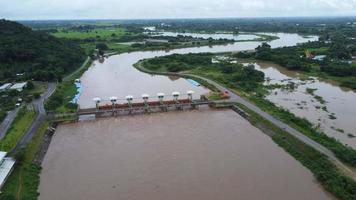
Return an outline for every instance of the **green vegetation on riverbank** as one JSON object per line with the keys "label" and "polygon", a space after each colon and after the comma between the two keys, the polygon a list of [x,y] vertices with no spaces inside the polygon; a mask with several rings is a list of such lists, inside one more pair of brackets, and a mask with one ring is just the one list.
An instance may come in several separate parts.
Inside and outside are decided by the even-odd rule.
{"label": "green vegetation on riverbank", "polygon": [[22,108],[18,113],[17,117],[15,118],[5,136],[0,142],[0,151],[4,151],[8,152],[12,150],[18,143],[23,136],[30,127],[36,116],[36,112],[25,109],[27,108]]}
{"label": "green vegetation on riverbank", "polygon": [[251,91],[253,90],[264,81],[264,75],[262,72],[255,70],[253,65],[244,66],[240,64],[231,62],[222,56],[214,56],[214,54],[208,53],[202,53],[198,54],[191,54],[181,55],[175,54],[163,57],[156,58],[147,60],[142,63],[144,67],[150,70],[160,72],[185,72],[193,74],[201,75],[214,80],[219,80],[219,82],[223,82],[226,84],[230,84],[242,90],[247,91]]}
{"label": "green vegetation on riverbank", "polygon": [[80,68],[71,74],[64,78],[62,82],[58,84],[56,90],[53,95],[50,96],[50,97],[45,104],[45,108],[47,112],[57,112],[61,113],[70,112],[75,112],[77,109],[77,105],[70,102],[77,93],[78,92],[76,87],[74,83],[76,79],[80,78],[81,75],[90,67],[92,63],[90,59],[89,62],[84,65]]}
{"label": "green vegetation on riverbank", "polygon": [[38,195],[39,177],[41,170],[41,166],[33,162],[35,156],[38,151],[43,140],[44,135],[49,125],[46,121],[40,128],[26,147],[18,152],[16,156],[17,162],[14,170],[8,179],[2,190],[0,197],[1,200],[37,200]]}

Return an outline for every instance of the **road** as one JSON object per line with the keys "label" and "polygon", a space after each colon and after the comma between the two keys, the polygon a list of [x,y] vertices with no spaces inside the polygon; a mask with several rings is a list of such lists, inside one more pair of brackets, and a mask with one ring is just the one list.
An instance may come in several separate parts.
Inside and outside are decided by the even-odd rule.
{"label": "road", "polygon": [[0,125],[0,140],[2,140],[5,136],[13,121],[17,115],[18,112],[20,108],[18,107],[13,110],[8,112],[7,116],[6,117],[2,122]]}
{"label": "road", "polygon": [[45,121],[46,119],[46,112],[44,108],[44,104],[46,100],[47,99],[52,95],[56,88],[56,83],[48,83],[46,92],[42,94],[40,98],[33,101],[32,103],[37,113],[38,113],[37,116],[30,127],[10,154],[14,153],[19,149],[24,146],[29,142],[40,127]]}

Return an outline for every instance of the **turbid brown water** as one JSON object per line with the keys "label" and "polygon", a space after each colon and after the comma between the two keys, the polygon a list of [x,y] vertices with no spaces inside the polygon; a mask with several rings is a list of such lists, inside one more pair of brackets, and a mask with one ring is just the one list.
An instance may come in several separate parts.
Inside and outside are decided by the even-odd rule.
{"label": "turbid brown water", "polygon": [[[264,72],[266,77],[270,80],[265,84],[287,84],[291,82],[295,83],[295,88],[292,90],[287,90],[279,88],[272,90],[271,94],[267,96],[267,99],[276,104],[287,109],[296,115],[307,119],[324,132],[330,136],[351,147],[356,148],[356,137],[349,137],[352,135],[356,136],[356,107],[354,105],[356,101],[356,91],[342,87],[331,81],[321,80],[315,77],[312,77],[308,80],[303,80],[300,74],[294,71],[291,71],[274,64],[259,62],[261,63],[256,63],[256,68]],[[315,89],[314,94],[322,97],[325,103],[322,103],[315,98],[315,96],[308,93],[306,88]],[[321,108],[325,106],[326,110]],[[332,114],[335,118],[331,117]]]}
{"label": "turbid brown water", "polygon": [[39,193],[39,200],[95,200],[99,199],[112,200],[122,199],[133,200],[171,200],[175,199],[194,200],[259,200],[263,199],[284,200],[322,200],[331,198],[320,186],[309,171],[275,144],[271,139],[234,112],[230,110],[211,111],[207,110],[178,112],[105,119],[92,122],[84,122],[59,126],[43,163]]}

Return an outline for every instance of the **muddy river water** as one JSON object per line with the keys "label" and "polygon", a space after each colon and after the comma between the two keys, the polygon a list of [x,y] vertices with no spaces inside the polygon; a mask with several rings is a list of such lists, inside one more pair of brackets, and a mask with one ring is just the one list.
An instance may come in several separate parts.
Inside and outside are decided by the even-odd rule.
{"label": "muddy river water", "polygon": [[84,122],[59,126],[43,163],[39,200],[95,200],[99,199],[112,200],[120,199],[125,200],[220,200],[258,200],[262,199],[285,200],[319,200],[332,199],[320,186],[310,172],[297,161],[276,145],[271,139],[232,110],[200,110],[196,111],[172,112],[162,114],[141,115],[104,119],[93,122]]}
{"label": "muddy river water", "polygon": [[[143,199],[151,200],[168,199],[200,200],[219,199],[225,200],[294,199],[314,200],[319,199],[332,199],[321,187],[309,171],[275,144],[271,139],[240,116],[231,110],[222,110],[216,111],[202,109],[195,111],[175,112],[160,114],[129,116],[63,125],[59,126],[42,165],[39,200],[92,200],[103,199],[107,200],[126,199],[134,200]],[[102,62],[95,62],[81,78],[83,89],[79,102],[81,107],[93,107],[92,97],[101,97],[106,104],[109,96],[123,98],[128,94],[139,98],[144,92],[153,96],[160,91],[169,94],[175,90],[184,94],[188,90],[195,90],[195,98],[209,91],[205,88],[196,86],[184,79],[174,77],[154,76],[139,72],[132,65],[142,59],[178,53],[221,52],[255,49],[261,42],[240,42],[234,44],[210,47],[190,48],[167,51],[153,51],[128,53],[112,56]],[[272,47],[289,46],[317,38],[304,38],[295,34],[280,34],[280,39],[270,42]]]}
{"label": "muddy river water", "polygon": [[[356,91],[338,86],[335,82],[322,80],[315,77],[310,77],[305,81],[300,74],[286,69],[274,64],[259,63],[255,63],[256,69],[264,72],[268,80],[265,84],[280,84],[284,85],[293,83],[295,88],[291,90],[281,88],[273,89],[267,99],[280,106],[287,109],[296,115],[307,119],[322,131],[327,134],[337,139],[341,142],[350,146],[351,147],[356,148],[356,126],[356,108],[355,104],[356,100]],[[307,91],[307,89],[313,89],[313,94]],[[321,101],[315,96],[319,96],[323,99]]]}

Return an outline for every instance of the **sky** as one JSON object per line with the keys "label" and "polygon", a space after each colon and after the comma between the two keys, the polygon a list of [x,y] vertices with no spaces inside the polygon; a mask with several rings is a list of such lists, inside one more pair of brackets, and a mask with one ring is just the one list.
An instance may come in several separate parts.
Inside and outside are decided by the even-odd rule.
{"label": "sky", "polygon": [[140,19],[163,18],[211,18],[234,17],[275,17],[318,16],[356,16],[356,0],[0,0],[0,18],[16,20],[25,20],[68,19]]}

